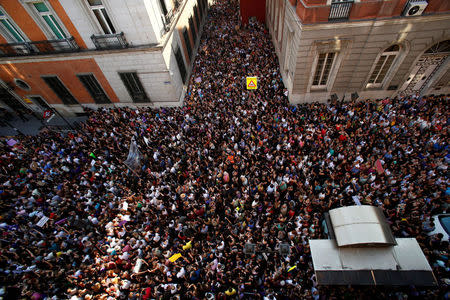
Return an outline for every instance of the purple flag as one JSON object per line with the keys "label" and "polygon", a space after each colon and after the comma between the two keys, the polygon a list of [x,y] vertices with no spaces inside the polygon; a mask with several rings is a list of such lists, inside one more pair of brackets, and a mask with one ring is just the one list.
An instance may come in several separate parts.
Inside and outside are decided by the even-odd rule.
{"label": "purple flag", "polygon": [[13,139],[11,139],[7,141],[7,144],[12,147],[13,146],[18,143],[17,142],[17,141]]}
{"label": "purple flag", "polygon": [[59,225],[63,223],[68,219],[66,218],[64,218],[60,220],[56,222],[55,221],[55,225]]}

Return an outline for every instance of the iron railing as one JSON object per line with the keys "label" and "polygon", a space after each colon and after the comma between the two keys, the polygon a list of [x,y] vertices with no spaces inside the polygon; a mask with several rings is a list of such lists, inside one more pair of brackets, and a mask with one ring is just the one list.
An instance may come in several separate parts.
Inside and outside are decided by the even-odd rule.
{"label": "iron railing", "polygon": [[69,38],[53,40],[36,41],[32,42],[20,42],[4,44],[0,44],[0,56],[4,57],[9,56],[16,56],[37,55],[57,53],[71,52],[75,52],[80,50],[80,48],[73,37],[69,37]]}
{"label": "iron railing", "polygon": [[123,32],[122,32],[114,34],[94,35],[91,36],[91,40],[92,40],[96,48],[100,50],[107,49],[118,49],[127,48],[129,45],[126,40]]}
{"label": "iron railing", "polygon": [[174,20],[177,13],[185,0],[174,0],[174,5],[173,7],[162,19],[164,26],[164,33],[166,33],[170,30],[172,23],[173,19]]}
{"label": "iron railing", "polygon": [[331,4],[331,8],[328,20],[331,21],[337,21],[348,20],[352,6],[354,2],[352,1],[343,1],[337,2],[337,1]]}
{"label": "iron railing", "polygon": [[177,10],[181,5],[184,0],[175,0],[174,3],[174,9]]}

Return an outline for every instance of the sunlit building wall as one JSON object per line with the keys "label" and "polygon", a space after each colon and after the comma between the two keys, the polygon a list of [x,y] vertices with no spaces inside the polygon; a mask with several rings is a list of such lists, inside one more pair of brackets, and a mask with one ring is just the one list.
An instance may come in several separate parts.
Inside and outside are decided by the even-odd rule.
{"label": "sunlit building wall", "polygon": [[202,27],[208,11],[208,0],[6,0],[0,1],[0,106],[10,110],[26,107],[39,114],[51,107],[66,115],[82,115],[85,107],[112,106],[177,106],[181,104],[199,43]]}
{"label": "sunlit building wall", "polygon": [[282,0],[266,0],[266,20],[278,57],[283,80],[288,90],[291,103],[298,103],[316,101],[326,101],[331,98],[350,99],[352,94],[360,99],[376,99],[405,94],[446,94],[450,92],[450,1],[443,0]]}

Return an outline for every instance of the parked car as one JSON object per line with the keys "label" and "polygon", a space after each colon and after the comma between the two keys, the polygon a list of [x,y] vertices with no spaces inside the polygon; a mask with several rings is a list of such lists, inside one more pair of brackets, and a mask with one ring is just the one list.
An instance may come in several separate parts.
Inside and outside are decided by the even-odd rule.
{"label": "parked car", "polygon": [[442,241],[449,241],[450,229],[450,214],[440,214],[438,215],[432,216],[432,220],[435,226],[434,230],[433,230],[427,234],[430,236],[434,235],[442,232],[443,236]]}

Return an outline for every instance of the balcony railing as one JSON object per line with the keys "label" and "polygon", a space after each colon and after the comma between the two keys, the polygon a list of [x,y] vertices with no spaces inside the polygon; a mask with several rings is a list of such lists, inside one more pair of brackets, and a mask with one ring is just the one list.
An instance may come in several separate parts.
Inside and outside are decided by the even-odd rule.
{"label": "balcony railing", "polygon": [[180,7],[184,0],[176,0],[172,2],[174,3],[174,9],[177,10],[178,10],[179,6]]}
{"label": "balcony railing", "polygon": [[121,33],[114,34],[96,35],[92,35],[91,38],[96,48],[100,50],[109,49],[120,49],[127,48],[129,45],[126,40],[123,32],[119,32]]}
{"label": "balcony railing", "polygon": [[353,3],[353,1],[341,1],[339,2],[335,1],[337,2],[331,4],[331,8],[328,20],[331,21],[335,21],[348,20]]}
{"label": "balcony railing", "polygon": [[70,37],[65,39],[51,40],[38,41],[30,42],[20,42],[4,44],[0,44],[0,57],[13,56],[40,55],[47,54],[59,53],[70,52],[75,52],[80,50],[80,48],[73,37]]}
{"label": "balcony railing", "polygon": [[174,6],[173,7],[162,19],[164,26],[164,33],[168,32],[170,30],[172,23],[173,19],[174,20],[177,13],[180,9],[182,5],[185,0],[174,0],[173,4]]}

